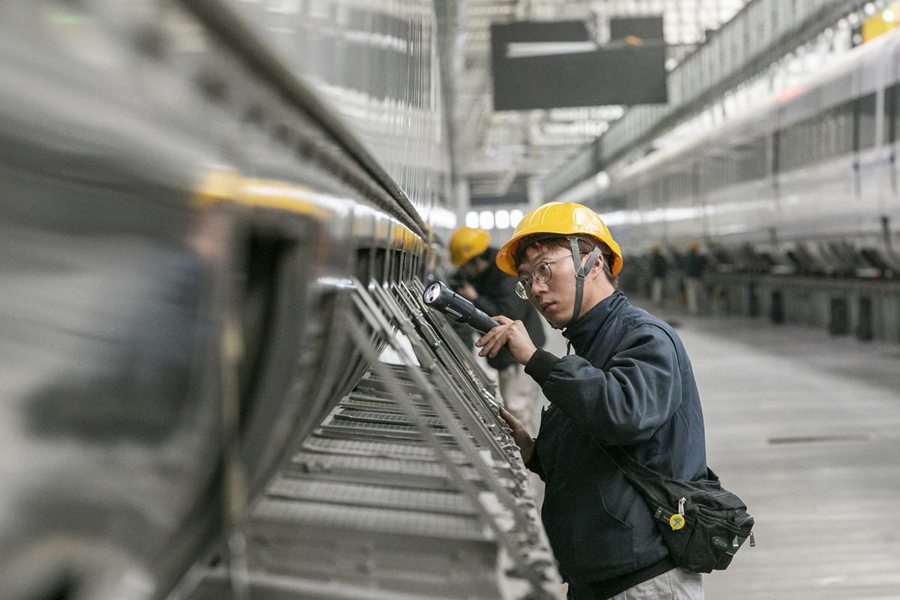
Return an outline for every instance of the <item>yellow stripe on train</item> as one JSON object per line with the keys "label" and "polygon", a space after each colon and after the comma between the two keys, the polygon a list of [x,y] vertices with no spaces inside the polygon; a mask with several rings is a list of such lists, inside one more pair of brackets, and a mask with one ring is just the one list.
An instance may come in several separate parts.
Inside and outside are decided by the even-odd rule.
{"label": "yellow stripe on train", "polygon": [[282,181],[251,178],[244,178],[238,171],[224,170],[211,171],[197,187],[194,194],[194,203],[204,208],[221,202],[232,202],[254,208],[272,209],[310,216],[321,219],[331,217],[333,213],[321,205],[319,196],[307,187]]}

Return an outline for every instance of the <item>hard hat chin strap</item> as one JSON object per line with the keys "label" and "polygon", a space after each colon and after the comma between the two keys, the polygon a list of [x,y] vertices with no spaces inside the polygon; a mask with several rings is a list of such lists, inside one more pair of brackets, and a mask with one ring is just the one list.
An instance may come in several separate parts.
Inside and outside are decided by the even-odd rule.
{"label": "hard hat chin strap", "polygon": [[573,236],[568,238],[572,252],[572,257],[574,262],[576,282],[576,292],[572,319],[564,326],[567,328],[573,324],[579,317],[583,299],[584,283],[586,275],[593,267],[601,252],[600,247],[595,247],[586,262],[582,263],[578,243],[578,238]]}

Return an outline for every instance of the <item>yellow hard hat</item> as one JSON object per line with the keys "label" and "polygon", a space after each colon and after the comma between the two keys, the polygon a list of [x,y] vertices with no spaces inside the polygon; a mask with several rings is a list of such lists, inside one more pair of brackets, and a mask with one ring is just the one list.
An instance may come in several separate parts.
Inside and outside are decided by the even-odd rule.
{"label": "yellow hard hat", "polygon": [[450,239],[449,246],[452,264],[456,267],[460,267],[474,258],[480,255],[488,248],[490,240],[490,236],[488,232],[481,229],[467,227],[463,227],[456,230]]}
{"label": "yellow hard hat", "polygon": [[577,203],[568,203],[552,202],[543,205],[529,212],[518,224],[511,239],[499,250],[496,259],[497,266],[504,272],[513,276],[518,275],[515,260],[521,239],[536,234],[558,234],[562,236],[570,236],[574,235],[590,237],[606,244],[615,256],[610,271],[614,277],[620,272],[623,262],[620,248],[599,216],[589,208]]}

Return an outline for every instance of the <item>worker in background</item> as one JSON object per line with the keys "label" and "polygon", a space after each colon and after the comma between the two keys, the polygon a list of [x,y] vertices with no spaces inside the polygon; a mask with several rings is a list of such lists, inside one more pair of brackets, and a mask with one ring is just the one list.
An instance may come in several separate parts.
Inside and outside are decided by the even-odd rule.
{"label": "worker in background", "polygon": [[651,247],[651,260],[650,264],[651,276],[651,300],[654,305],[661,306],[663,301],[663,295],[665,287],[665,282],[667,274],[667,263],[665,258],[662,254],[660,246],[656,244]]}
{"label": "worker in background", "polygon": [[[505,315],[523,322],[530,337],[539,348],[544,344],[545,336],[540,318],[536,311],[517,297],[515,291],[516,280],[500,270],[495,263],[496,249],[490,247],[490,234],[482,229],[463,227],[454,232],[449,243],[452,264],[458,268],[456,281],[451,281],[455,291],[472,302],[480,309],[489,315]],[[521,421],[529,432],[536,433],[540,404],[540,392],[538,386],[524,372],[523,366],[515,361],[509,353],[504,352],[488,358],[488,365],[497,370],[499,390],[504,406]]]}
{"label": "worker in background", "polygon": [[531,303],[553,327],[561,329],[576,354],[558,357],[534,344],[522,322],[503,316],[494,317],[501,323],[475,342],[481,353],[491,358],[505,347],[539,385],[550,404],[542,416],[539,434],[534,440],[513,415],[501,409],[501,414],[510,426],[526,466],[543,478],[546,488],[542,512],[543,522],[571,600],[703,599],[701,575],[674,566],[646,502],[600,445],[623,448],[638,462],[675,479],[696,480],[706,475],[705,435],[700,399],[687,353],[675,331],[663,321],[634,306],[617,289],[617,276],[623,265],[621,250],[598,215],[577,203],[549,203],[524,216],[510,240],[498,252],[496,262],[503,271],[518,278],[517,293]]}
{"label": "worker in background", "polygon": [[699,313],[700,298],[703,292],[702,283],[702,278],[705,267],[705,257],[700,252],[700,243],[696,240],[692,240],[688,245],[688,252],[685,258],[684,264],[685,274],[685,290],[687,302],[687,307],[689,314],[694,315]]}

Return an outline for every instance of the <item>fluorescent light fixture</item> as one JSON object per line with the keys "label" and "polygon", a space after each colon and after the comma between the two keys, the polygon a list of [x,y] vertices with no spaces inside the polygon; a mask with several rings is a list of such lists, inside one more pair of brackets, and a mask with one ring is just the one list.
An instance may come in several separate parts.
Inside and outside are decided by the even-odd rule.
{"label": "fluorescent light fixture", "polygon": [[594,42],[588,41],[582,42],[520,42],[507,44],[506,58],[518,58],[540,56],[562,55],[580,53],[584,53],[596,51],[598,47]]}

